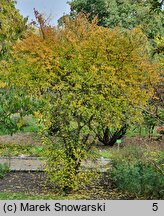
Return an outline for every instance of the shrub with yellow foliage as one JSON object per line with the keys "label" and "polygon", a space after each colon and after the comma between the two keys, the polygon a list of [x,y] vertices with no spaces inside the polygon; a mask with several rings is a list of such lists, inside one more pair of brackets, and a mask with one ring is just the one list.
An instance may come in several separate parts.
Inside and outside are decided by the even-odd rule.
{"label": "shrub with yellow foliage", "polygon": [[[149,54],[149,44],[146,37],[138,27],[131,30],[110,29],[98,26],[95,18],[91,23],[84,14],[80,14],[73,20],[67,17],[64,22],[63,26],[55,29],[49,26],[46,26],[43,18],[37,14],[38,21],[40,22],[41,30],[40,35],[32,34],[14,46],[13,53],[13,59],[8,68],[8,79],[18,88],[23,88],[27,90],[29,94],[43,100],[46,105],[40,111],[44,120],[44,124],[49,128],[53,128],[54,135],[57,139],[56,143],[50,142],[50,150],[48,154],[50,164],[49,169],[51,177],[55,181],[60,182],[60,172],[64,171],[66,178],[71,180],[69,182],[65,181],[63,188],[70,187],[70,182],[75,182],[71,185],[76,185],[77,180],[76,176],[79,175],[80,164],[87,156],[98,135],[103,133],[104,128],[119,129],[125,123],[137,122],[142,120],[142,112],[140,108],[146,107],[147,103],[153,92],[153,87],[158,81],[158,64],[151,62]],[[58,167],[58,173],[54,170]],[[60,151],[58,155],[54,152]]]}

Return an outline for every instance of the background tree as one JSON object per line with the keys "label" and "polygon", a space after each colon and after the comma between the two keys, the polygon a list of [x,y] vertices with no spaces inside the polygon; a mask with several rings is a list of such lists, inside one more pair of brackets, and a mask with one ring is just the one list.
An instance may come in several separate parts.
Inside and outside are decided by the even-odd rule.
{"label": "background tree", "polygon": [[[13,44],[22,38],[26,31],[27,27],[26,23],[27,19],[20,15],[19,11],[15,7],[16,1],[12,0],[1,0],[0,3],[0,128],[1,132],[8,133],[12,134],[18,130],[21,124],[20,123],[22,116],[30,112],[30,107],[30,103],[31,99],[25,96],[25,93],[23,89],[17,89],[12,86],[7,77],[7,73],[8,69],[7,66],[7,62],[11,60],[12,56],[10,54]],[[18,113],[19,117],[16,121],[13,117],[14,113]],[[22,113],[24,109],[24,114]],[[28,106],[29,110],[27,111]]]}
{"label": "background tree", "polygon": [[5,57],[4,56],[8,53],[7,52],[11,47],[12,44],[20,38],[21,38],[22,34],[26,28],[26,24],[27,18],[23,18],[15,7],[15,5],[16,1],[12,0],[1,0],[0,3],[0,59]]}
{"label": "background tree", "polygon": [[162,126],[164,123],[164,87],[163,89],[164,83],[164,76],[163,72],[164,60],[164,37],[157,37],[156,39],[155,37],[156,48],[153,49],[153,55],[154,59],[158,59],[159,62],[161,66],[159,72],[160,77],[160,81],[158,84],[154,86],[154,93],[153,97],[149,100],[150,107],[148,107],[145,113],[145,122],[147,126],[153,128],[156,126]]}
{"label": "background tree", "polygon": [[151,39],[155,38],[158,34],[159,36],[164,35],[163,25],[164,21],[164,13],[162,9],[163,1],[153,0],[96,0],[73,0],[68,3],[71,7],[71,17],[82,11],[86,14],[89,14],[89,18],[92,20],[96,15],[98,18],[98,23],[99,25],[111,28],[118,26],[122,28],[131,29],[135,27],[140,26],[144,33],[146,33],[147,37]]}
{"label": "background tree", "polygon": [[22,129],[24,125],[24,122],[23,117],[27,115],[33,114],[39,108],[39,104],[33,97],[29,97],[23,89],[19,89],[12,87],[8,88],[1,88],[0,91],[0,133],[13,135],[13,133],[17,132],[17,131]]}

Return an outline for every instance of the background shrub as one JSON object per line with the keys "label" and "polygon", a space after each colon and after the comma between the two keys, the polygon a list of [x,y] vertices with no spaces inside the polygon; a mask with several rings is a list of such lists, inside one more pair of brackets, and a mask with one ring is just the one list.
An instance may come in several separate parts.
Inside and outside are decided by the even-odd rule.
{"label": "background shrub", "polygon": [[136,197],[141,197],[145,199],[164,199],[164,184],[163,161],[163,152],[149,152],[148,149],[144,149],[140,147],[126,147],[118,153],[113,154],[113,167],[111,173],[111,175],[114,185],[120,190]]}

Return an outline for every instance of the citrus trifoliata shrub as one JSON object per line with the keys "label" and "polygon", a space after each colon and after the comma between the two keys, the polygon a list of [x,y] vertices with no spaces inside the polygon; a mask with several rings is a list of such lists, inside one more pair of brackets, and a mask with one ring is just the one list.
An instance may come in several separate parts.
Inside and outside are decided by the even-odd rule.
{"label": "citrus trifoliata shrub", "polygon": [[[47,158],[45,165],[45,171],[47,175],[47,179],[50,184],[56,192],[63,192],[67,193],[71,191],[76,191],[80,189],[82,190],[84,189],[92,183],[93,179],[95,183],[96,177],[98,181],[99,173],[95,170],[91,170],[80,166],[82,157],[81,154],[83,154],[81,150],[80,149],[76,149],[72,146],[73,149],[72,152],[73,155],[68,157],[68,148],[64,148],[64,144],[62,144],[58,141],[51,143],[53,142],[47,139],[43,139],[45,140],[44,142],[49,146],[46,152]],[[85,153],[87,159],[87,154],[85,151]]]}
{"label": "citrus trifoliata shrub", "polygon": [[69,18],[65,20],[63,26],[55,29],[46,25],[42,16],[36,13],[41,29],[41,34],[31,34],[17,44],[13,49],[13,61],[9,66],[8,76],[10,81],[18,88],[22,88],[27,90],[28,94],[45,101],[45,105],[38,111],[47,129],[53,128],[52,135],[58,139],[59,143],[57,147],[50,148],[48,158],[51,159],[47,168],[54,179],[54,183],[62,180],[61,184],[55,184],[64,189],[65,187],[76,188],[81,177],[80,165],[97,139],[103,132],[104,128],[112,128],[113,131],[120,129],[123,125],[142,121],[142,109],[146,107],[149,99],[153,94],[153,84],[158,83],[158,65],[151,62],[148,50],[149,45],[146,37],[139,28],[123,31],[118,28],[112,30],[98,26],[95,19],[90,23],[84,14],[80,14],[74,19]]}

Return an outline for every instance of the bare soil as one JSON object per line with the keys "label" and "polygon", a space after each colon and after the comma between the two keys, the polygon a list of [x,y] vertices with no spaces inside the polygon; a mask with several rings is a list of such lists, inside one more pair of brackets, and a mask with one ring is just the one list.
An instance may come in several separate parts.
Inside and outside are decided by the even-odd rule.
{"label": "bare soil", "polygon": [[139,136],[134,136],[136,137],[127,138],[123,140],[122,145],[123,146],[129,145],[133,145],[149,147],[153,150],[153,149],[156,150],[164,150],[164,137],[162,136],[153,138],[152,136],[152,138]]}
{"label": "bare soil", "polygon": [[[149,147],[155,150],[164,150],[164,136],[160,136],[159,138],[151,138],[139,136],[134,136],[136,137],[124,137],[122,140],[121,145],[120,143],[120,148],[121,148],[128,145],[133,145],[134,147],[134,145],[138,146]],[[97,146],[99,149],[103,149],[106,150],[110,148],[109,146],[105,146],[101,144]],[[111,148],[117,148],[117,145],[116,145]]]}
{"label": "bare soil", "polygon": [[38,194],[42,193],[46,191],[45,181],[45,177],[43,172],[8,172],[3,179],[0,179],[0,192],[20,192],[32,194],[32,193],[37,194]]}
{"label": "bare soil", "polygon": [[0,144],[12,144],[10,145],[15,144],[27,145],[38,146],[42,146],[41,141],[38,135],[34,133],[29,132],[23,133],[25,132],[21,132],[19,133],[13,134],[12,136],[10,135],[4,135],[0,136]]}
{"label": "bare soil", "polygon": [[[0,179],[0,192],[22,193],[25,193],[33,195],[53,194],[54,192],[53,188],[50,184],[46,183],[46,177],[44,173],[45,172],[24,172],[20,171],[22,172],[11,172],[5,175],[4,179]],[[75,194],[80,195],[81,199],[98,200],[106,199],[110,200],[123,199],[127,199],[127,198],[124,194],[119,193],[113,188],[112,187],[110,182],[108,176],[102,176],[101,181],[100,179],[99,184],[94,185],[96,184],[91,185],[87,188],[84,190],[80,190]],[[128,199],[134,199],[134,197],[128,197]]]}

